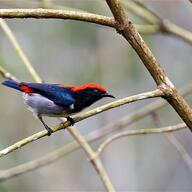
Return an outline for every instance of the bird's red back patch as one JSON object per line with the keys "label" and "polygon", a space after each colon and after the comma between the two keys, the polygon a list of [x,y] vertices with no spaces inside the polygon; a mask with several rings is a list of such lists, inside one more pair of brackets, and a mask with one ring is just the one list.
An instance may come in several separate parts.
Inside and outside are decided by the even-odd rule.
{"label": "bird's red back patch", "polygon": [[97,89],[103,92],[106,92],[106,89],[100,85],[98,84],[90,83],[85,84],[80,86],[77,86],[72,88],[72,91],[77,92],[75,91],[80,91],[90,88]]}
{"label": "bird's red back patch", "polygon": [[25,93],[28,94],[33,93],[33,90],[27,86],[25,85],[20,85],[20,89]]}

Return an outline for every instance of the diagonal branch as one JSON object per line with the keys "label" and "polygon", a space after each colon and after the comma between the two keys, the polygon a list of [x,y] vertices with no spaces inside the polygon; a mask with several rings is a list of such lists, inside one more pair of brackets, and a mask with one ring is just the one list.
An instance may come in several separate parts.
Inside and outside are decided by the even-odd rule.
{"label": "diagonal branch", "polygon": [[34,80],[38,82],[41,82],[41,80],[39,76],[35,70],[27,57],[21,48],[14,35],[10,29],[9,27],[4,20],[0,18],[0,26],[3,30],[9,39],[15,49],[17,53],[21,59],[23,63],[27,69],[30,73]]}
{"label": "diagonal branch", "polygon": [[[77,122],[81,121],[87,118],[103,112],[113,108],[117,107],[130,103],[137,101],[146,99],[151,98],[158,97],[162,97],[163,95],[161,91],[157,89],[158,90],[156,90],[149,92],[143,93],[125,98],[112,102],[94,109],[87,112],[80,116],[74,117],[74,121]],[[37,140],[47,135],[49,133],[45,130],[44,130],[26,138],[8,147],[0,151],[0,157],[4,156],[13,151],[18,149],[27,144]],[[68,127],[69,125],[70,127],[70,123],[68,120],[67,122],[61,123],[61,124],[54,127],[51,129],[55,132]]]}
{"label": "diagonal branch", "polygon": [[[47,165],[54,162],[59,159],[66,155],[67,155],[79,149],[80,148],[79,144],[75,141],[72,142],[36,160],[31,161],[14,167],[6,170],[1,170],[0,173],[0,181],[2,181],[27,172],[32,171],[36,169]],[[101,130],[97,130],[92,132],[85,136],[87,142],[93,142],[99,139],[100,139],[108,134],[120,129],[124,128],[138,120],[139,120],[145,117],[153,111],[155,111],[163,107],[168,104],[166,101],[158,99],[160,100],[153,102],[150,104],[136,111],[132,114],[104,127]],[[192,93],[192,86],[187,86],[186,88],[182,90],[183,96],[186,96]],[[186,158],[188,161],[189,157],[188,159],[186,155]],[[190,163],[192,161],[189,161],[189,165]]]}
{"label": "diagonal branch", "polygon": [[11,80],[18,81],[16,77],[14,76],[1,66],[0,67],[0,74],[3,78]]}
{"label": "diagonal branch", "polygon": [[[0,181],[5,180],[24,173],[34,170],[40,167],[45,166],[53,162],[74,151],[75,151],[81,147],[75,141],[68,144],[63,147],[58,149],[51,153],[40,158],[36,160],[25,163],[6,170],[2,170],[0,173]],[[108,125],[102,128],[102,131],[98,130],[92,132],[86,136],[85,137],[88,142],[92,142],[101,138],[109,133],[110,133],[118,129],[120,129],[126,127],[132,123],[144,117],[153,111],[157,110],[161,108],[167,104],[166,102],[162,100],[158,100],[158,101],[153,102],[145,107],[144,107],[130,115],[121,119],[114,123],[110,125]],[[183,96],[185,95],[186,96],[190,94],[192,90],[192,86],[188,86],[182,90]],[[7,74],[8,73],[4,68],[3,73]],[[3,77],[5,76],[4,74]]]}
{"label": "diagonal branch", "polygon": [[190,107],[186,102],[178,91],[173,84],[169,79],[163,69],[158,62],[149,48],[140,35],[137,31],[134,25],[125,14],[125,13],[121,5],[119,0],[106,0],[106,1],[112,12],[116,21],[116,29],[131,45],[134,49],[153,78],[159,88],[163,91],[165,95],[164,97],[175,110],[192,132],[192,111]]}

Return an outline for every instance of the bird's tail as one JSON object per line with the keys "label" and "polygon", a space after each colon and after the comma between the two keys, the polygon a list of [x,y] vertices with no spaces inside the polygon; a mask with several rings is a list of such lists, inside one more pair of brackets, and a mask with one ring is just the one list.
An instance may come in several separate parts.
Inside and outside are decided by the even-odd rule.
{"label": "bird's tail", "polygon": [[17,90],[22,91],[20,88],[19,83],[15,81],[11,80],[7,80],[2,83],[3,85]]}

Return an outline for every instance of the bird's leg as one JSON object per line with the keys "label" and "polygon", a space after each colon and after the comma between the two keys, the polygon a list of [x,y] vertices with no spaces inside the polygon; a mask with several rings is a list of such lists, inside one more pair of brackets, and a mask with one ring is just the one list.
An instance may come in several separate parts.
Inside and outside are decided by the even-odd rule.
{"label": "bird's leg", "polygon": [[72,127],[75,123],[74,119],[68,116],[67,118],[66,116],[67,121],[69,121],[71,123]]}
{"label": "bird's leg", "polygon": [[47,125],[46,124],[43,120],[41,115],[37,115],[37,116],[44,126],[45,128],[48,132],[48,136],[52,135],[50,134],[53,133],[53,130]]}

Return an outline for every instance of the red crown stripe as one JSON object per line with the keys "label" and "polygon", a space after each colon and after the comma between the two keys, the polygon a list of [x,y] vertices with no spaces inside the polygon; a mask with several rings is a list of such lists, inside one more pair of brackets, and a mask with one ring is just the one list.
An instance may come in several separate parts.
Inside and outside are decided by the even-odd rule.
{"label": "red crown stripe", "polygon": [[90,88],[97,89],[103,92],[106,92],[106,89],[103,87],[97,84],[89,83],[87,84],[85,84],[80,86],[72,87],[72,91],[76,92],[79,91],[86,90],[84,89]]}
{"label": "red crown stripe", "polygon": [[33,90],[30,88],[24,85],[20,85],[20,88],[24,93],[28,94],[33,93]]}

